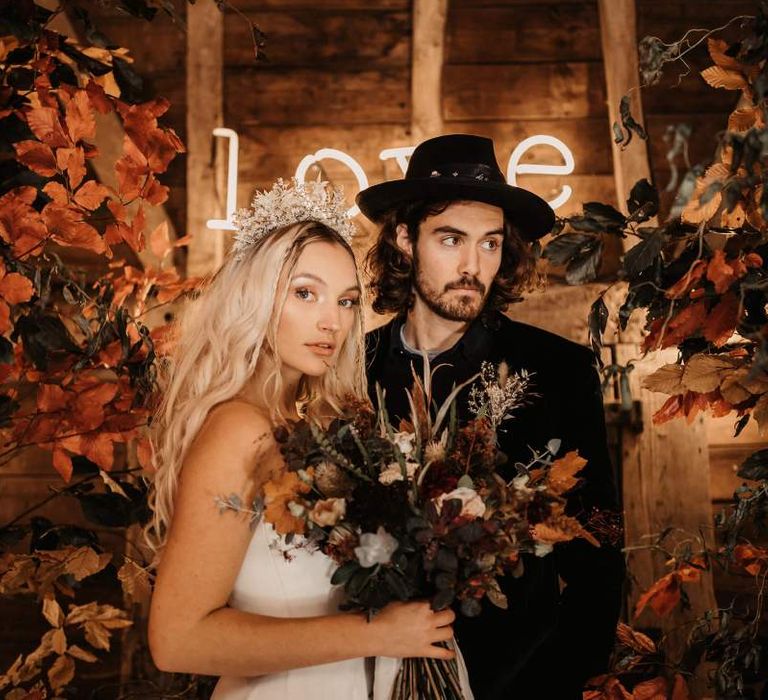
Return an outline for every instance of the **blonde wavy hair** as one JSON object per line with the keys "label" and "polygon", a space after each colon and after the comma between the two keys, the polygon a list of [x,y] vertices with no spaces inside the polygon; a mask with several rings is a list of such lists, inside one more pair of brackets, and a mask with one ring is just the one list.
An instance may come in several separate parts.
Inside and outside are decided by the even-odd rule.
{"label": "blonde wavy hair", "polygon": [[[354,257],[352,249],[336,231],[318,222],[302,222],[273,231],[259,241],[239,259],[230,254],[204,291],[187,305],[177,325],[175,350],[161,373],[162,399],[152,422],[150,435],[154,456],[155,472],[149,495],[152,517],[145,531],[147,541],[158,561],[172,516],[179,477],[187,451],[209,413],[216,405],[236,397],[257,372],[262,389],[259,404],[275,425],[285,423],[281,363],[276,348],[276,334],[282,309],[288,294],[291,275],[302,251],[311,243],[321,241],[340,245]],[[299,400],[307,420],[321,421],[340,412],[345,395],[366,396],[362,302],[355,307],[355,323],[340,349],[336,364],[320,377],[304,376],[299,386]]]}

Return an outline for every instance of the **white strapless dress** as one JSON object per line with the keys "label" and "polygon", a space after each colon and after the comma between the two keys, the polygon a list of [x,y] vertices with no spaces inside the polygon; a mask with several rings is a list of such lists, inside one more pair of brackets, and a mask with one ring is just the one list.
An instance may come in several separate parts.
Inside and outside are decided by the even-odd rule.
{"label": "white strapless dress", "polygon": [[[256,527],[228,602],[232,608],[275,617],[308,617],[338,613],[343,596],[343,588],[331,585],[330,578],[337,565],[320,551],[311,551],[307,548],[286,546],[283,536],[278,535],[271,525],[262,520]],[[212,700],[310,700],[314,698],[340,700],[388,700],[400,666],[400,659],[379,657],[374,660],[358,658],[256,677],[221,677],[212,695]],[[459,652],[459,668],[465,700],[472,700],[466,669]]]}

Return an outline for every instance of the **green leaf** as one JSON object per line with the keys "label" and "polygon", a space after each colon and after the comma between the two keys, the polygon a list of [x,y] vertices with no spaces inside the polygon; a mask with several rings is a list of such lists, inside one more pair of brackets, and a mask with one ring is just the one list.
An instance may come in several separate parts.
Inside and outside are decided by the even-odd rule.
{"label": "green leaf", "polygon": [[738,476],[745,479],[758,481],[768,479],[768,449],[762,449],[752,454],[743,461],[737,472]]}
{"label": "green leaf", "polygon": [[362,567],[355,561],[351,561],[342,565],[335,570],[331,578],[331,585],[342,585],[346,583],[356,571]]}

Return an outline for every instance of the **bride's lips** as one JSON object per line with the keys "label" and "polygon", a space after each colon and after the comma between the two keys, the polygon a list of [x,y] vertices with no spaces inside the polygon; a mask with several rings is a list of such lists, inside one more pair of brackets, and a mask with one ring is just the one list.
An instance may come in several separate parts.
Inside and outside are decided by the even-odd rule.
{"label": "bride's lips", "polygon": [[305,345],[313,352],[318,355],[328,357],[333,355],[335,351],[335,345],[332,343],[309,343]]}

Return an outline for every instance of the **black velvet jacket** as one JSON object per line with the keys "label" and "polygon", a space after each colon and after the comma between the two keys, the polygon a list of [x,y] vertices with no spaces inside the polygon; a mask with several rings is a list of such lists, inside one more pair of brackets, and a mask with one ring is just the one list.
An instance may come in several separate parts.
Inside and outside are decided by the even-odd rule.
{"label": "black velvet jacket", "polygon": [[[580,539],[556,546],[554,554],[541,558],[526,555],[524,575],[516,580],[508,576],[501,583],[510,603],[504,611],[483,600],[483,612],[476,618],[457,617],[455,633],[468,667],[471,684],[477,700],[581,700],[584,681],[605,670],[621,606],[625,562],[618,548],[606,542],[599,549]],[[509,458],[505,476],[514,476],[514,462],[530,462],[530,447],[541,451],[552,437],[562,439],[561,455],[575,448],[589,462],[580,475],[584,481],[570,495],[568,511],[584,520],[596,509],[616,510],[617,503],[612,469],[608,453],[601,391],[592,351],[556,335],[512,320],[497,312],[488,320],[476,320],[456,345],[432,360],[432,367],[442,364],[433,377],[433,397],[439,406],[456,384],[464,381],[480,370],[481,361],[507,362],[511,371],[526,369],[534,375],[530,391],[536,394],[503,425],[499,445]],[[405,351],[400,338],[401,318],[367,334],[367,367],[373,404],[377,382],[386,390],[387,411],[394,420],[409,416],[405,389],[412,385],[411,364],[421,373],[422,359]],[[459,419],[468,419],[467,387],[458,398]]]}

